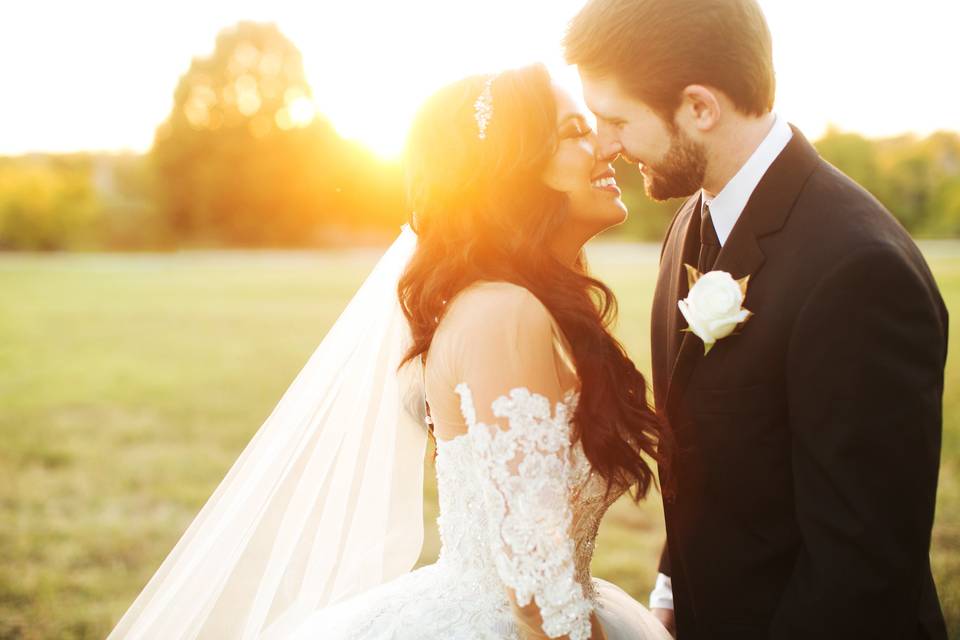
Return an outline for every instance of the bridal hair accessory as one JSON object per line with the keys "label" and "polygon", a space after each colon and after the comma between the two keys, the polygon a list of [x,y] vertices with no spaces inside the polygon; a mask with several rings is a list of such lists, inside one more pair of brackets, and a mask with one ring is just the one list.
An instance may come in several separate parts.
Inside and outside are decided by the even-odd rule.
{"label": "bridal hair accessory", "polygon": [[474,115],[478,128],[478,138],[482,140],[486,138],[486,130],[493,113],[492,97],[491,86],[497,75],[493,75],[486,81],[482,91],[474,104]]}
{"label": "bridal hair accessory", "polygon": [[687,271],[689,290],[688,298],[678,301],[678,306],[689,327],[682,331],[691,332],[704,341],[705,355],[710,351],[717,341],[731,335],[738,325],[748,320],[754,313],[742,307],[747,291],[749,276],[736,280],[726,271],[711,271],[702,275],[695,267],[684,264]]}
{"label": "bridal hair accessory", "polygon": [[416,357],[397,369],[413,339],[398,298],[397,285],[416,246],[417,236],[407,224],[373,269],[176,545],[110,634],[109,640],[279,640],[287,637],[310,614],[410,571],[418,559],[423,541],[423,465],[427,441],[421,360]]}

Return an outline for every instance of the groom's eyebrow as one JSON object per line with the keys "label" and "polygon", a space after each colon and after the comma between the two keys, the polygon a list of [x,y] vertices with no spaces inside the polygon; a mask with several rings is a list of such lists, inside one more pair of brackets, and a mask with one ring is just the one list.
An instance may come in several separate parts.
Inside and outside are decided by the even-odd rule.
{"label": "groom's eyebrow", "polygon": [[588,104],[591,112],[597,119],[610,123],[615,123],[624,122],[623,118],[606,113],[596,108],[592,105]]}
{"label": "groom's eyebrow", "polygon": [[595,111],[594,112],[593,112],[598,119],[611,123],[615,123],[622,122],[624,119]]}

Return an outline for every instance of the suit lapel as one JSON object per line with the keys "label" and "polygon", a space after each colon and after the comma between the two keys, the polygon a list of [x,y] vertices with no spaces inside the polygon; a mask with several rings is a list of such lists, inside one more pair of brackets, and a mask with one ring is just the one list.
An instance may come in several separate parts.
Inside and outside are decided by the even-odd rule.
{"label": "suit lapel", "polygon": [[696,247],[699,248],[699,231],[692,223],[696,216],[694,214],[700,202],[699,196],[693,196],[686,202],[677,216],[676,231],[671,235],[670,245],[665,253],[665,259],[667,280],[663,289],[667,295],[662,312],[666,314],[669,347],[667,351],[667,374],[672,372],[680,347],[682,335],[681,330],[686,326],[677,305],[678,301],[686,297],[688,291],[686,271],[683,266],[692,241],[696,241]]}
{"label": "suit lapel", "polygon": [[653,370],[653,387],[657,409],[663,411],[669,381],[681,341],[682,317],[677,306],[677,301],[686,295],[686,278],[682,264],[684,260],[685,242],[688,237],[692,217],[699,199],[699,193],[687,199],[673,217],[662,248],[651,314],[651,351]]}
{"label": "suit lapel", "polygon": [[[754,191],[718,256],[713,270],[727,271],[736,279],[749,275],[754,282],[766,259],[759,238],[775,233],[783,228],[802,188],[819,161],[817,152],[801,133],[792,124],[793,138],[774,161]],[[680,333],[687,324],[681,319],[675,319],[678,324],[670,323],[673,339],[677,334],[682,337],[667,389],[666,409],[669,416],[697,364],[704,357],[702,340],[689,332]],[[677,289],[680,299],[686,295],[685,281],[682,289]],[[745,305],[749,308],[749,291]],[[682,318],[677,310],[676,318]],[[682,272],[682,265],[677,265]]]}

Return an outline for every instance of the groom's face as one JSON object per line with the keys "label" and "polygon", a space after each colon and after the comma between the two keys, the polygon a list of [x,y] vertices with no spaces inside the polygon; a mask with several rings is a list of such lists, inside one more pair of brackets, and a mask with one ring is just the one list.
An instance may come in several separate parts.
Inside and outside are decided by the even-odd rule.
{"label": "groom's face", "polygon": [[625,92],[615,78],[593,76],[580,72],[586,104],[597,118],[599,154],[611,161],[619,155],[632,164],[637,165],[643,177],[647,195],[656,200],[689,196],[701,187],[706,169],[706,153],[702,145],[693,140],[677,125],[667,122],[649,106]]}

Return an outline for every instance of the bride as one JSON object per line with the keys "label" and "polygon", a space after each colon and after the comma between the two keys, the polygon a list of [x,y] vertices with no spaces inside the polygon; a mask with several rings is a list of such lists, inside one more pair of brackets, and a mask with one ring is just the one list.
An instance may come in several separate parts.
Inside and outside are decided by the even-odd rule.
{"label": "bride", "polygon": [[[596,156],[594,133],[570,96],[553,84],[542,64],[490,75],[469,77],[441,89],[419,110],[407,146],[408,195],[414,214],[189,528],[113,631],[110,638],[233,638],[279,640],[663,639],[671,637],[650,612],[616,585],[589,574],[598,525],[607,508],[630,487],[637,502],[647,494],[654,477],[648,460],[658,459],[660,424],[646,401],[645,381],[608,329],[617,309],[612,291],[588,274],[582,246],[589,239],[627,216],[609,164]],[[422,464],[427,434],[435,438],[441,548],[437,562],[412,570],[422,543]]]}

